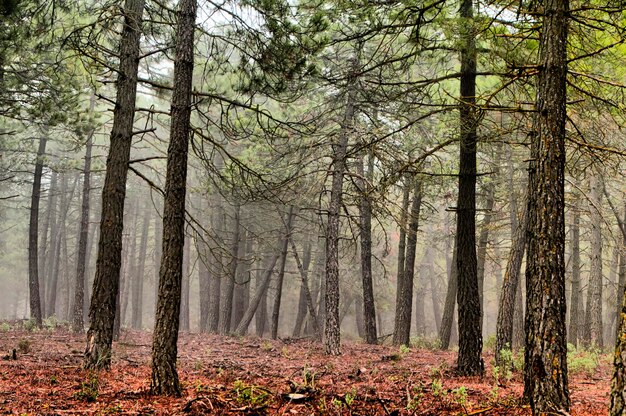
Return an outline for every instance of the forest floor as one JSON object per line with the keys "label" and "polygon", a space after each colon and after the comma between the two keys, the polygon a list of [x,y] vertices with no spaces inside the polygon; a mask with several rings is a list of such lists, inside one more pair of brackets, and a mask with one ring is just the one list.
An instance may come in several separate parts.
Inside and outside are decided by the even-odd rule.
{"label": "forest floor", "polygon": [[[184,390],[181,397],[158,397],[149,395],[151,336],[149,332],[124,331],[119,342],[115,342],[112,370],[93,374],[80,368],[86,338],[61,328],[27,331],[22,324],[0,324],[0,414],[64,415],[69,414],[268,414],[439,415],[530,415],[530,408],[520,400],[523,388],[522,373],[494,371],[490,351],[485,352],[485,377],[458,377],[454,375],[455,352],[431,350],[415,346],[410,349],[345,342],[339,357],[326,357],[320,344],[307,340],[285,340],[271,341],[252,337],[232,338],[203,334],[182,333],[179,342],[179,373]],[[571,352],[570,357],[570,389],[573,415],[605,415],[607,410],[612,369],[607,355]],[[511,358],[519,365],[520,355]]]}

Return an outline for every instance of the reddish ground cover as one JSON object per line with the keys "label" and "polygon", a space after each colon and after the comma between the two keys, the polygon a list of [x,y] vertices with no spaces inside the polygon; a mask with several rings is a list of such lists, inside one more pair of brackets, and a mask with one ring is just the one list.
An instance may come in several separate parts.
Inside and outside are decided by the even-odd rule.
{"label": "reddish ground cover", "polygon": [[[343,356],[326,357],[320,345],[304,340],[267,341],[255,338],[230,338],[201,334],[182,334],[179,343],[179,373],[185,390],[180,398],[149,396],[151,334],[144,332],[124,332],[121,340],[115,344],[112,371],[95,374],[80,369],[85,336],[76,336],[62,329],[31,332],[19,328],[0,333],[0,350],[4,358],[0,363],[0,414],[153,414],[160,415],[183,414],[287,414],[420,415],[530,415],[529,408],[521,403],[522,383],[521,374],[514,372],[508,382],[505,374],[499,374],[500,383],[495,380],[490,355],[485,354],[486,370],[484,378],[455,377],[453,370],[455,353],[412,348],[408,351],[392,347],[347,343],[343,347]],[[611,371],[607,358],[601,358],[593,368],[569,375],[574,415],[606,415]]]}

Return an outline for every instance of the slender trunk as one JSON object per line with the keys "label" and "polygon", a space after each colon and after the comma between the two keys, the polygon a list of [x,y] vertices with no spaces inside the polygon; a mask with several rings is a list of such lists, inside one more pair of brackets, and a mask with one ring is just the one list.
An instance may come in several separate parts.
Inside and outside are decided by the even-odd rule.
{"label": "slender trunk", "polygon": [[[307,308],[311,319],[313,329],[316,339],[321,339],[321,334],[318,317],[315,310],[315,306],[313,298],[309,290],[308,281],[308,263],[309,261],[306,257],[306,253],[304,261],[307,263],[303,264],[300,260],[296,247],[291,235],[289,235],[292,251],[299,271],[301,276],[303,290]],[[310,250],[310,243],[309,245],[309,252]],[[310,260],[310,253],[308,256]]]}
{"label": "slender trunk", "polygon": [[456,304],[456,300],[458,288],[458,280],[456,258],[457,260],[457,239],[455,236],[453,250],[450,272],[449,273],[447,290],[439,335],[440,348],[444,350],[448,349],[450,345],[451,334],[454,320],[454,313]]}
{"label": "slender trunk", "polygon": [[237,204],[235,208],[233,225],[232,240],[230,252],[230,260],[228,266],[228,275],[224,282],[222,290],[222,296],[220,308],[219,329],[219,334],[227,334],[231,332],[232,309],[233,301],[234,288],[238,263],[238,256],[240,240],[240,205]]}
{"label": "slender trunk", "polygon": [[496,336],[495,357],[497,365],[502,365],[501,350],[512,350],[513,346],[513,331],[516,295],[521,292],[519,281],[522,261],[526,245],[527,237],[528,214],[525,208],[520,223],[514,235],[502,287],[499,305],[496,332]]}
{"label": "slender trunk", "polygon": [[376,312],[375,308],[371,261],[372,255],[372,239],[371,234],[372,208],[369,195],[373,177],[374,161],[374,156],[370,153],[368,160],[367,172],[365,171],[362,158],[357,162],[358,173],[362,179],[357,182],[361,196],[359,200],[360,222],[360,238],[361,268],[363,297],[356,304],[361,305],[362,313],[357,313],[357,319],[362,322],[361,327],[364,333],[366,343],[371,344],[377,344]]}
{"label": "slender trunk", "polygon": [[[305,283],[304,279],[301,279],[298,304],[298,310],[292,335],[294,337],[298,337],[301,335],[303,326],[308,310],[306,293],[309,289]],[[302,263],[303,271],[308,275],[311,257],[312,245],[309,237],[308,237],[304,247]],[[311,295],[309,290],[309,297]]]}
{"label": "slender trunk", "polygon": [[[151,199],[146,199],[143,211],[143,218],[138,255],[133,255],[134,261],[139,261],[134,269],[132,274],[129,278],[132,285],[132,309],[131,326],[135,329],[142,329],[143,325],[143,293],[145,269],[145,262],[147,255],[147,241],[150,222],[150,216],[149,211],[151,203]],[[138,222],[135,227],[138,229]]]}
{"label": "slender trunk", "polygon": [[616,337],[619,337],[620,331],[620,324],[621,302],[624,296],[626,285],[626,201],[623,208],[623,216],[621,220],[618,217],[619,226],[622,237],[621,244],[619,248],[618,276],[617,299],[617,304],[619,309],[617,313]]}
{"label": "slender trunk", "polygon": [[603,284],[602,267],[602,237],[601,233],[602,215],[600,211],[602,200],[601,183],[598,176],[595,173],[590,179],[590,193],[589,197],[590,207],[590,224],[591,228],[590,237],[590,268],[587,301],[587,306],[585,312],[585,328],[589,335],[585,337],[589,347],[602,349],[604,345],[603,340],[602,309],[602,288]]}
{"label": "slender trunk", "polygon": [[570,259],[572,267],[572,283],[570,303],[570,316],[568,338],[569,342],[577,346],[582,336],[581,318],[583,312],[580,308],[582,305],[581,290],[580,259],[580,199],[574,195],[574,205],[572,209],[573,216],[571,228],[571,254]]}
{"label": "slender trunk", "polygon": [[278,334],[279,316],[282,294],[282,289],[288,250],[289,240],[291,236],[293,219],[294,215],[294,210],[293,206],[290,206],[286,223],[286,230],[287,238],[284,240],[281,253],[281,258],[278,276],[276,283],[276,293],[272,312],[271,329],[271,339],[277,339]]}
{"label": "slender trunk", "polygon": [[626,204],[625,202],[623,218],[620,222],[620,229],[622,233],[622,244],[620,248],[619,275],[618,295],[621,296],[621,304],[618,319],[618,329],[616,339],[615,348],[613,356],[614,372],[611,384],[611,393],[609,413],[610,416],[620,416],[626,413],[626,295],[624,288],[626,281],[626,260],[624,259],[626,246]]}
{"label": "slender trunk", "polygon": [[174,70],[173,89],[171,104],[171,116],[170,139],[167,155],[163,224],[163,252],[159,275],[159,290],[152,350],[152,367],[151,390],[152,394],[181,395],[181,389],[176,368],[181,295],[183,256],[185,241],[185,210],[188,150],[190,132],[191,100],[194,59],[194,36],[197,7],[197,0],[180,0],[178,5]]}
{"label": "slender trunk", "polygon": [[71,201],[73,197],[78,178],[76,177],[70,189],[67,188],[67,174],[63,174],[61,182],[61,194],[60,209],[55,239],[57,243],[55,249],[55,256],[56,260],[54,263],[49,288],[47,303],[48,310],[47,317],[57,313],[57,295],[59,292],[59,278],[62,258],[61,253],[62,246],[66,233],[66,223],[67,215]]}
{"label": "slender trunk", "polygon": [[325,291],[325,312],[324,345],[326,354],[333,355],[340,354],[339,285],[339,251],[340,211],[342,204],[344,175],[346,171],[346,161],[349,138],[352,134],[355,113],[356,87],[357,82],[356,75],[360,66],[356,56],[352,61],[347,80],[347,95],[344,115],[338,140],[332,146],[332,180],[326,232],[326,268]]}
{"label": "slender trunk", "polygon": [[[210,275],[210,301],[208,313],[208,333],[218,333],[220,317],[221,304],[221,285],[223,273],[222,257],[222,249],[216,245],[212,245],[209,249],[209,264],[208,264]],[[211,220],[213,230],[220,230],[215,237],[208,237],[211,239],[215,238],[219,239],[222,238],[221,233],[221,224],[223,224],[224,215],[222,201],[219,195],[215,195],[216,205]]]}
{"label": "slender trunk", "polygon": [[[248,267],[247,261],[248,255],[247,251],[248,245],[248,233],[244,230],[242,233],[241,242],[239,245],[239,249],[238,258],[240,259],[240,263],[235,281],[233,304],[232,327],[236,328],[241,320],[246,308],[245,304],[246,302],[246,294]],[[244,264],[240,264],[243,260]]]}
{"label": "slender trunk", "polygon": [[[254,299],[258,296],[259,298],[259,304],[254,314],[255,320],[255,332],[258,337],[263,337],[267,326],[268,313],[267,308],[267,289],[263,289],[264,283],[264,270],[268,270],[271,259],[268,255],[261,263],[261,267],[258,268],[255,278],[255,295],[251,300],[248,308],[250,308]],[[267,283],[269,287],[269,281]],[[269,266],[263,267],[265,265]]]}
{"label": "slender trunk", "polygon": [[38,229],[39,221],[39,210],[41,187],[41,181],[43,173],[43,168],[45,151],[47,140],[46,136],[39,139],[39,145],[37,153],[31,197],[30,214],[28,255],[29,263],[29,289],[30,311],[31,319],[35,320],[37,326],[42,327],[42,316],[39,281],[38,258],[38,243],[39,233]]}
{"label": "slender trunk", "polygon": [[89,315],[90,327],[88,331],[84,365],[88,369],[110,368],[112,339],[116,310],[115,305],[119,289],[122,243],[124,203],[126,192],[127,175],[131,144],[137,86],[137,76],[140,52],[140,38],[142,30],[142,16],[146,0],[126,0],[123,11],[125,16],[119,49],[120,60],[117,83],[117,93],[110,139],[110,146],[106,166],[106,173],[102,196],[102,210],[97,262]]}
{"label": "slender trunk", "polygon": [[199,300],[200,318],[199,320],[200,332],[208,332],[209,304],[210,304],[211,278],[208,265],[209,257],[208,249],[206,241],[202,240],[197,242],[199,276]]}
{"label": "slender trunk", "polygon": [[[90,201],[91,173],[91,160],[94,130],[92,129],[89,133],[87,138],[83,171],[83,181],[81,213],[76,272],[74,304],[72,327],[74,332],[81,333],[84,331],[84,300],[85,272],[87,264],[87,249],[89,229]],[[93,113],[95,104],[95,95],[92,95],[90,103],[90,114]]]}
{"label": "slender trunk", "polygon": [[531,161],[529,173],[528,213],[529,217],[526,277],[526,315],[525,330],[526,334],[524,392],[530,403],[533,415],[548,414],[565,414],[569,412],[570,404],[567,373],[567,349],[565,329],[565,266],[564,257],[565,227],[564,215],[565,135],[567,91],[567,36],[569,5],[567,0],[545,0],[542,5],[543,14],[539,47],[540,53],[538,71],[536,107],[531,144]]}
{"label": "slender trunk", "polygon": [[190,272],[191,242],[189,238],[185,236],[185,244],[184,249],[182,271],[181,294],[180,321],[180,331],[190,331],[190,312],[189,307],[190,285]]}
{"label": "slender trunk", "polygon": [[46,215],[41,236],[41,246],[39,250],[39,267],[38,272],[39,290],[41,303],[40,307],[43,316],[46,310],[45,303],[45,298],[47,283],[48,269],[47,265],[49,258],[50,243],[48,242],[49,231],[54,220],[54,216],[56,209],[58,175],[56,171],[52,171],[47,201]]}
{"label": "slender trunk", "polygon": [[[119,313],[116,313],[116,320],[114,326],[115,338],[118,338],[121,327],[128,324],[127,316],[128,304],[132,303],[131,319],[134,314],[137,304],[134,302],[133,289],[132,285],[137,275],[137,262],[138,258],[137,247],[137,237],[139,229],[139,207],[136,201],[130,200],[128,206],[132,209],[131,213],[127,214],[125,221],[129,226],[129,231],[123,238],[122,264],[120,270],[120,276],[121,276],[119,296],[120,302]],[[130,217],[130,222],[127,218]]]}
{"label": "slender trunk", "polygon": [[413,199],[411,204],[410,219],[407,236],[404,272],[401,279],[398,283],[396,298],[396,309],[393,342],[394,345],[409,345],[410,341],[410,335],[413,291],[415,264],[417,241],[417,235],[422,196],[422,180],[415,177]]}
{"label": "slender trunk", "polygon": [[[268,289],[273,271],[276,264],[281,254],[280,252],[272,257],[260,281],[261,283],[257,287],[254,295],[251,299],[248,307],[241,321],[234,332],[237,336],[243,336],[245,335],[252,320],[263,298],[266,298],[266,293]],[[283,238],[286,239],[287,235]]]}
{"label": "slender trunk", "polygon": [[[485,266],[487,254],[487,247],[489,240],[489,236],[493,215],[493,211],[495,195],[495,185],[493,181],[485,186],[486,190],[485,212],[479,236],[478,247],[476,252],[477,260],[477,268],[478,290],[480,302],[480,312],[481,318],[480,323],[482,330],[484,315],[484,286]],[[494,168],[494,180],[497,180],[497,168]]]}

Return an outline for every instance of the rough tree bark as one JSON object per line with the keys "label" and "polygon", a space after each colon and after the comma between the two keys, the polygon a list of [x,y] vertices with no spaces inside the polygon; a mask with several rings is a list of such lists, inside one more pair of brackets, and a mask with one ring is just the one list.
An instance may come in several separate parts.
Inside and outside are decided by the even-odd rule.
{"label": "rough tree bark", "polygon": [[346,171],[346,161],[349,137],[352,133],[355,110],[357,75],[359,68],[359,60],[355,57],[352,61],[347,78],[347,95],[344,115],[338,140],[332,144],[332,153],[333,157],[331,168],[332,181],[326,231],[326,268],[325,291],[325,314],[324,345],[326,354],[333,355],[340,355],[339,287],[339,248],[340,212],[342,200],[344,175]]}
{"label": "rough tree bark", "polygon": [[525,396],[529,399],[533,415],[550,414],[565,414],[569,412],[570,404],[567,373],[565,278],[564,247],[565,243],[564,198],[566,103],[567,45],[568,18],[569,8],[568,0],[545,0],[542,4],[542,27],[539,45],[539,58],[536,106],[531,144],[531,158],[529,174],[528,209],[529,218],[526,281],[526,314],[525,331],[526,335],[524,389]]}
{"label": "rough tree bark", "polygon": [[457,238],[455,235],[454,239],[453,252],[448,279],[446,295],[439,334],[439,341],[441,350],[446,350],[449,348],[454,318],[454,313],[456,304],[456,300],[458,288],[457,257]]}
{"label": "rough tree bark", "polygon": [[593,174],[590,178],[589,184],[590,188],[589,198],[590,224],[591,229],[590,236],[590,266],[587,302],[585,313],[585,341],[588,343],[588,347],[603,349],[602,294],[603,281],[602,270],[602,242],[601,225],[603,221],[601,212],[602,194],[601,190],[602,186],[600,179],[597,174]]}
{"label": "rough tree bark", "polygon": [[457,209],[457,252],[458,286],[457,296],[458,312],[459,346],[457,365],[457,372],[461,375],[476,375],[484,373],[484,365],[481,358],[482,344],[480,297],[478,287],[475,226],[476,202],[476,150],[478,117],[476,106],[476,61],[477,55],[474,24],[473,23],[473,0],[461,0],[460,15],[463,22],[461,41],[460,116],[460,148],[459,187]]}
{"label": "rough tree bark", "polygon": [[230,252],[230,260],[228,264],[228,275],[222,286],[222,297],[220,301],[220,310],[218,330],[219,334],[228,334],[233,329],[231,325],[232,317],[232,311],[234,288],[238,264],[238,257],[240,241],[240,214],[241,209],[238,203],[234,208],[234,215],[232,237]]}
{"label": "rough tree bark", "polygon": [[413,199],[411,203],[411,210],[409,216],[409,224],[406,243],[405,262],[402,275],[402,279],[398,281],[396,300],[396,307],[394,331],[392,343],[395,345],[410,345],[410,335],[412,308],[414,276],[417,242],[417,232],[419,224],[419,216],[421,208],[422,192],[422,182],[420,178],[414,178],[414,182]]}
{"label": "rough tree bark", "polygon": [[85,368],[91,369],[110,368],[116,298],[119,288],[122,243],[123,217],[128,166],[131,144],[137,86],[137,75],[140,51],[140,38],[142,30],[142,16],[146,0],[126,0],[123,11],[125,17],[119,49],[120,61],[117,82],[117,93],[113,124],[111,132],[109,153],[107,159],[105,180],[102,195],[102,210],[97,263],[89,314],[90,326],[87,336],[87,344],[84,361]]}
{"label": "rough tree bark", "polygon": [[47,137],[40,137],[35,167],[31,197],[29,232],[28,259],[29,273],[29,289],[30,311],[31,319],[34,319],[38,327],[42,327],[42,313],[40,295],[38,261],[38,243],[39,233],[38,229],[39,223],[39,209],[44,159],[47,141]]}
{"label": "rough tree bark", "polygon": [[357,168],[360,178],[356,181],[359,188],[360,196],[359,201],[360,223],[360,243],[361,265],[362,287],[363,292],[362,305],[362,327],[365,337],[366,344],[377,344],[376,314],[373,291],[372,268],[371,260],[372,256],[372,239],[371,235],[372,205],[370,199],[371,185],[373,177],[374,163],[374,157],[370,151],[367,166],[367,172],[364,167],[364,161],[362,157],[357,161]]}
{"label": "rough tree bark", "polygon": [[609,413],[610,416],[620,416],[626,413],[626,294],[624,291],[624,284],[626,273],[626,263],[624,259],[624,255],[626,244],[626,229],[624,226],[626,223],[626,205],[625,203],[623,218],[619,223],[622,234],[622,246],[620,250],[619,271],[619,281],[618,290],[621,290],[621,305],[618,317],[618,328],[613,358],[614,366],[614,372],[611,384],[611,393]]}
{"label": "rough tree bark", "polygon": [[499,304],[496,331],[496,336],[495,357],[497,365],[502,365],[501,355],[501,351],[505,349],[512,350],[513,346],[513,321],[515,310],[515,306],[516,294],[521,290],[519,282],[521,267],[527,240],[527,229],[528,221],[527,208],[524,208],[521,220],[514,234],[504,277]]}
{"label": "rough tree bark", "polygon": [[181,295],[183,256],[185,241],[185,206],[188,148],[190,132],[191,98],[194,61],[194,35],[197,6],[196,0],[180,0],[178,5],[174,70],[174,87],[171,104],[170,142],[168,147],[163,220],[163,249],[159,277],[159,294],[157,302],[156,318],[152,348],[152,367],[151,390],[152,394],[180,395],[181,389],[176,368]]}
{"label": "rough tree bark", "polygon": [[[85,158],[83,170],[83,182],[81,212],[81,217],[79,229],[78,254],[77,259],[74,299],[74,305],[72,326],[73,332],[82,333],[84,330],[84,298],[85,274],[87,263],[87,248],[89,232],[90,201],[91,173],[91,165],[94,129],[90,130],[87,137],[85,153]],[[92,114],[95,106],[95,94],[91,96],[89,113]]]}
{"label": "rough tree bark", "polygon": [[139,262],[134,269],[133,275],[129,276],[132,287],[132,307],[131,326],[135,329],[141,329],[143,325],[143,296],[145,264],[147,249],[147,241],[150,222],[150,216],[149,211],[151,203],[151,199],[147,197],[144,204],[142,228],[139,247],[139,254],[134,260]]}
{"label": "rough tree bark", "polygon": [[582,337],[582,332],[581,319],[583,314],[582,305],[580,263],[580,199],[574,194],[574,205],[572,209],[573,216],[571,228],[571,251],[570,260],[572,268],[572,282],[570,304],[570,317],[568,337],[568,341],[574,345],[578,346],[579,341]]}
{"label": "rough tree bark", "polygon": [[270,331],[272,339],[277,339],[278,333],[279,317],[282,294],[282,288],[284,279],[290,235],[292,231],[294,212],[293,206],[290,206],[286,222],[286,232],[287,238],[284,240],[281,253],[281,260],[276,283],[276,291],[272,313],[271,326]]}

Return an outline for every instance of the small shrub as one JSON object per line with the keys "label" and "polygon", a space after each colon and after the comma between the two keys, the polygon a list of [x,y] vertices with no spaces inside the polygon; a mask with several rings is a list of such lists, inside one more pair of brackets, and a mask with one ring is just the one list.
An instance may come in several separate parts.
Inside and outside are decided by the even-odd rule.
{"label": "small shrub", "polygon": [[99,392],[98,390],[99,386],[99,378],[97,372],[93,371],[89,371],[87,381],[81,383],[80,390],[73,395],[76,399],[85,401],[90,402],[94,402],[97,400]]}
{"label": "small shrub", "polygon": [[432,382],[431,386],[431,390],[433,397],[437,397],[444,396],[446,395],[446,391],[443,388],[443,384],[441,380],[439,379],[434,379]]}
{"label": "small shrub", "polygon": [[402,344],[399,349],[401,355],[402,354],[406,354],[410,352],[410,348],[406,345]]}
{"label": "small shrub", "polygon": [[18,351],[19,351],[24,354],[25,354],[29,353],[31,349],[32,343],[30,340],[26,339],[23,339],[19,341],[18,346]]}
{"label": "small shrub", "polygon": [[35,321],[36,320],[30,319],[26,321],[25,321],[23,325],[25,330],[31,332],[31,331],[35,331],[37,329],[37,325]]}
{"label": "small shrub", "polygon": [[496,335],[494,334],[490,335],[489,335],[484,342],[484,349],[494,350],[496,343]]}
{"label": "small shrub", "polygon": [[270,392],[263,388],[246,384],[240,380],[236,380],[233,385],[233,389],[236,395],[236,399],[240,404],[255,407],[265,406],[271,397]]}
{"label": "small shrub", "polygon": [[568,372],[571,374],[585,374],[592,377],[595,373],[600,361],[600,356],[599,351],[595,349],[587,350],[580,350],[569,352],[567,356],[568,366]]}
{"label": "small shrub", "polygon": [[0,325],[0,332],[7,332],[11,330],[11,326],[8,323],[4,322],[1,324]]}
{"label": "small shrub", "polygon": [[466,406],[467,404],[467,396],[468,398],[467,390],[465,386],[460,386],[452,391],[455,400],[464,410]]}
{"label": "small shrub", "polygon": [[58,324],[58,320],[56,316],[57,315],[51,315],[51,316],[43,320],[43,325],[46,329],[51,330],[53,330],[57,328]]}
{"label": "small shrub", "polygon": [[437,338],[429,338],[421,335],[416,337],[411,338],[411,345],[415,348],[419,349],[436,350],[440,350],[440,340]]}

